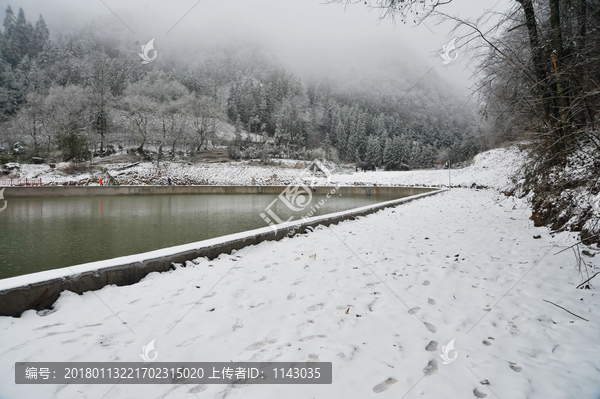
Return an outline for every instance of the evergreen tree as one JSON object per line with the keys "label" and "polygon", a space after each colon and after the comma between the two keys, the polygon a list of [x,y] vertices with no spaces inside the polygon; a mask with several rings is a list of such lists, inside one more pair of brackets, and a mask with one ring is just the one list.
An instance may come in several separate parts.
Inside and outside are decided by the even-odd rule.
{"label": "evergreen tree", "polygon": [[384,166],[386,170],[394,170],[396,169],[394,149],[393,146],[393,141],[391,138],[387,138],[385,142],[385,144],[383,152],[383,166]]}
{"label": "evergreen tree", "polygon": [[4,28],[1,53],[3,61],[13,66],[12,60],[16,57],[13,53],[13,33],[15,24],[15,20],[14,13],[12,9],[9,4],[6,9],[5,13],[6,15],[3,24]]}
{"label": "evergreen tree", "polygon": [[388,137],[388,132],[385,123],[385,117],[382,113],[378,117],[374,118],[374,135],[378,138],[380,142],[384,142]]}
{"label": "evergreen tree", "polygon": [[17,18],[11,30],[9,42],[10,50],[10,57],[8,61],[15,68],[23,59],[27,55],[32,54],[32,44],[34,28],[31,24],[26,21],[25,14],[22,8],[20,7]]}
{"label": "evergreen tree", "polygon": [[6,121],[13,115],[15,115],[25,100],[24,75],[19,69],[13,71],[9,64],[0,61],[0,122]]}
{"label": "evergreen tree", "polygon": [[339,154],[340,159],[346,159],[347,147],[348,149],[347,142],[347,135],[345,127],[339,115],[338,114],[334,122],[334,128],[333,133]]}
{"label": "evergreen tree", "polygon": [[324,146],[325,158],[329,160],[332,158],[332,151],[331,134],[332,133],[328,132],[325,139]]}
{"label": "evergreen tree", "polygon": [[380,143],[378,137],[369,137],[367,145],[367,151],[365,159],[368,168],[370,169],[374,167],[380,167],[382,160],[382,153]]}
{"label": "evergreen tree", "polygon": [[47,47],[49,43],[49,31],[42,15],[40,15],[38,20],[35,25],[33,33],[32,48],[32,55],[36,56],[40,55]]}

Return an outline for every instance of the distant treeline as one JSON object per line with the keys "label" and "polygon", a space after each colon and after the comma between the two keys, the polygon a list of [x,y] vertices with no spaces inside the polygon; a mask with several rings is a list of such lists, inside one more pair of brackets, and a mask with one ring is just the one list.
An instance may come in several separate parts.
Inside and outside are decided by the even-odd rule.
{"label": "distant treeline", "polygon": [[[203,52],[196,60],[188,62],[161,55],[152,63],[143,66],[135,50],[117,40],[98,35],[90,28],[51,36],[42,15],[33,26],[20,8],[17,17],[8,6],[0,39],[0,141],[9,145],[1,156],[7,160],[15,155],[12,146],[18,142],[26,142],[28,150],[18,154],[21,160],[36,156],[78,160],[87,159],[92,151],[101,156],[111,152],[110,142],[136,137],[136,151],[147,155],[149,141],[160,140],[173,155],[182,143],[194,152],[219,142],[220,133],[230,131],[229,152],[233,158],[310,158],[316,156],[342,162],[352,162],[364,167],[384,167],[391,170],[434,166],[450,159],[454,162],[465,160],[477,153],[483,146],[475,119],[454,97],[435,92],[435,87],[417,88],[405,98],[345,88],[321,81],[305,82],[282,67],[239,45]],[[418,105],[417,96],[438,99],[436,104]],[[428,97],[422,93],[428,90],[435,93]]]}

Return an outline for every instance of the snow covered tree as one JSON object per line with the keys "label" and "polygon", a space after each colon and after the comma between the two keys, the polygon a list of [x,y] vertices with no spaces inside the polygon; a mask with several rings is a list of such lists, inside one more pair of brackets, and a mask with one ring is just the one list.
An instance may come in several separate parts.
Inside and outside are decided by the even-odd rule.
{"label": "snow covered tree", "polygon": [[191,120],[191,128],[195,145],[196,151],[201,151],[203,145],[206,146],[210,138],[215,139],[218,125],[218,121],[221,117],[218,104],[214,100],[213,98],[206,96],[195,96],[190,116]]}
{"label": "snow covered tree", "polygon": [[120,105],[124,109],[126,117],[132,124],[135,130],[140,135],[140,144],[137,150],[143,154],[146,141],[148,140],[152,133],[153,124],[157,121],[158,102],[152,95],[153,89],[152,84],[148,79],[131,84],[125,91],[124,96],[121,100]]}
{"label": "snow covered tree", "polygon": [[382,152],[380,144],[378,137],[369,137],[367,145],[367,149],[365,159],[365,161],[367,168],[371,169],[374,167],[380,167],[382,163]]}
{"label": "snow covered tree", "polygon": [[104,52],[98,52],[91,55],[86,64],[88,66],[87,81],[89,89],[91,110],[93,117],[92,125],[96,134],[100,136],[100,152],[104,150],[106,136],[107,132],[108,116],[111,104],[113,99],[111,93],[109,85],[110,78],[109,71],[109,67],[110,61]]}
{"label": "snow covered tree", "polygon": [[36,22],[33,34],[31,46],[31,52],[34,57],[38,56],[46,50],[50,42],[49,37],[49,30],[44,19],[41,14]]}
{"label": "snow covered tree", "polygon": [[48,95],[44,101],[45,114],[47,118],[46,127],[55,133],[59,148],[62,152],[65,160],[73,160],[77,161],[85,159],[88,155],[88,151],[86,143],[90,122],[87,93],[81,86],[70,85],[65,87],[61,86],[54,86],[50,88]]}

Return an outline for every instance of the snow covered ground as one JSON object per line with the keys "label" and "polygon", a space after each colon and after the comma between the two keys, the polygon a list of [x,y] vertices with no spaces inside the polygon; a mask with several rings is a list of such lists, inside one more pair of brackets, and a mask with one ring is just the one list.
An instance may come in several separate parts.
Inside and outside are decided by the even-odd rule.
{"label": "snow covered ground", "polygon": [[[268,166],[250,165],[240,162],[233,162],[221,164],[190,164],[182,162],[161,162],[160,170],[153,164],[148,162],[123,170],[124,164],[104,165],[108,171],[120,184],[131,185],[167,184],[167,179],[171,177],[173,184],[204,185],[287,185],[300,173],[306,162],[294,161],[275,161],[283,166]],[[509,177],[517,170],[524,160],[525,153],[514,147],[494,149],[476,156],[471,165],[460,169],[439,169],[392,172],[380,171],[374,172],[334,171],[331,182],[346,185],[438,186],[447,187],[450,182],[453,187],[470,187],[474,185],[504,189],[510,184]],[[94,173],[69,174],[62,172],[69,165],[59,163],[54,170],[47,165],[21,165],[20,178],[41,178],[44,184],[58,184],[69,183],[74,184],[97,185],[100,177],[106,180],[106,176],[98,172]],[[326,184],[325,179],[320,179],[319,184]]]}
{"label": "snow covered ground", "polygon": [[[153,273],[134,286],[120,287],[111,286],[79,296],[65,291],[50,314],[27,311],[19,319],[0,317],[0,398],[172,398],[195,397],[220,398],[456,398],[483,397],[507,399],[532,398],[597,398],[600,394],[600,300],[595,290],[575,290],[581,280],[571,251],[555,254],[576,240],[570,232],[552,236],[546,228],[533,228],[527,204],[489,190],[454,189],[450,191],[279,242],[266,242],[211,261],[204,259],[164,274]],[[14,385],[14,361],[138,361],[143,347],[154,338],[159,361],[326,361],[334,363],[332,385],[173,386],[169,385]],[[442,347],[454,339],[456,361],[442,365]],[[585,321],[543,300],[551,301],[589,321]],[[596,270],[598,257],[588,259]]]}
{"label": "snow covered ground", "polygon": [[452,187],[468,187],[477,186],[493,188],[504,190],[511,185],[511,177],[524,162],[526,154],[514,146],[509,148],[500,148],[487,151],[476,156],[471,164],[465,168],[446,170],[448,169],[422,170],[387,172],[383,171],[371,172],[358,172],[350,174],[334,174],[331,179],[332,183],[340,183],[344,185],[370,185],[374,183],[378,185],[422,186],[441,187],[448,187],[450,183]]}
{"label": "snow covered ground", "polygon": [[[345,398],[497,398],[501,399],[600,398],[600,301],[595,289],[578,291],[575,287],[583,281],[571,250],[558,252],[578,241],[574,233],[553,234],[546,228],[534,228],[525,200],[504,196],[497,191],[460,188],[435,195],[283,241],[262,243],[210,261],[202,258],[167,273],[152,273],[136,285],[121,287],[110,286],[80,295],[64,291],[51,312],[26,311],[21,318],[0,317],[0,398]],[[333,363],[332,385],[52,385],[14,385],[14,363],[22,361],[139,361],[142,347],[154,339],[159,361],[324,361]],[[453,184],[506,188],[511,170],[522,156],[515,150],[496,150],[479,155],[472,166],[453,172]],[[448,170],[403,172],[368,172],[332,176],[333,183],[444,185]],[[600,256],[586,257],[590,276],[600,268]],[[451,363],[443,364],[443,347],[454,341],[455,350],[448,353]]]}

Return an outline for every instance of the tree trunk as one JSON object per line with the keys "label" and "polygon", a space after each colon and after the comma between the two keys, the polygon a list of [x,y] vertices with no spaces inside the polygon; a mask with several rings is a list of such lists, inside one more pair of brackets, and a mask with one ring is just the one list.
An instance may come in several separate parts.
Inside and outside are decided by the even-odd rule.
{"label": "tree trunk", "polygon": [[[525,16],[525,22],[528,32],[529,39],[533,61],[533,66],[539,95],[542,99],[542,104],[548,125],[549,129],[553,133],[562,126],[558,104],[556,100],[556,85],[548,84],[546,69],[546,62],[543,49],[540,43],[535,11],[532,0],[515,0],[522,5]],[[548,137],[548,143],[549,149],[553,154],[560,150],[555,145],[555,141]],[[553,2],[558,0],[549,0]]]}
{"label": "tree trunk", "polygon": [[38,144],[37,135],[38,135],[36,123],[37,119],[37,115],[34,113],[32,118],[33,120],[33,132],[34,150],[35,156],[38,156]]}
{"label": "tree trunk", "polygon": [[547,91],[545,87],[546,81],[546,72],[544,66],[542,48],[541,48],[539,39],[535,11],[533,5],[532,0],[515,0],[522,5],[526,21],[526,25],[528,32],[533,61],[534,72],[537,80],[538,89],[544,100],[544,107],[547,118],[549,119],[549,111]]}
{"label": "tree trunk", "polygon": [[555,73],[555,78],[552,84],[552,90],[556,96],[558,104],[560,120],[556,130],[556,139],[560,142],[558,150],[566,150],[569,146],[571,125],[569,92],[566,81],[561,74],[564,73],[564,65],[563,60],[565,59],[566,53],[563,42],[562,29],[560,19],[560,0],[549,0],[550,10],[551,40],[553,51],[553,65]]}
{"label": "tree trunk", "polygon": [[[595,113],[588,97],[584,94],[589,92],[589,74],[585,64],[577,67],[576,77],[578,96],[584,96],[580,117],[575,118],[578,127],[582,128],[589,124],[594,130],[594,125]],[[587,46],[587,0],[577,0],[576,5],[576,11],[577,32],[575,38],[575,42],[578,55],[587,60],[589,56]]]}

